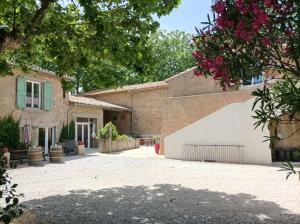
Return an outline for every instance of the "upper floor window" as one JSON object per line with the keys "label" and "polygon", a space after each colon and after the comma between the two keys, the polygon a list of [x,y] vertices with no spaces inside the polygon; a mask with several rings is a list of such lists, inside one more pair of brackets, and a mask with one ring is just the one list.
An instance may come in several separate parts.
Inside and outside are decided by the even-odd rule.
{"label": "upper floor window", "polygon": [[27,80],[26,83],[26,107],[31,108],[40,108],[41,106],[41,84],[37,82]]}

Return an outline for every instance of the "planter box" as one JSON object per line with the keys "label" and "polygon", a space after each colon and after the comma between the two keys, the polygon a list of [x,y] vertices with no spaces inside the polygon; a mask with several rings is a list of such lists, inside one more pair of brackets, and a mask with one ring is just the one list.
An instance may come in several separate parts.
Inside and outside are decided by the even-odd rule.
{"label": "planter box", "polygon": [[138,148],[139,146],[139,140],[137,139],[132,139],[125,141],[118,140],[114,141],[112,141],[109,139],[101,139],[99,146],[99,151],[102,153],[106,153],[117,152],[132,149]]}
{"label": "planter box", "polygon": [[83,145],[78,145],[77,149],[76,150],[76,154],[79,155],[85,155],[85,146]]}

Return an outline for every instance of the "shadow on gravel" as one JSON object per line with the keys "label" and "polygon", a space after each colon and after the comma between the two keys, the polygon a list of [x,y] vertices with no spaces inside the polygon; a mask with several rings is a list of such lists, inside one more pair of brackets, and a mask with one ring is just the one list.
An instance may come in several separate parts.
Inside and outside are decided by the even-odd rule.
{"label": "shadow on gravel", "polygon": [[[172,185],[164,184],[151,187],[141,186],[129,186],[125,187],[104,189],[96,191],[90,191],[86,190],[78,191],[72,191],[69,195],[61,196],[60,195],[44,198],[40,200],[32,200],[24,203],[30,212],[34,212],[38,221],[36,223],[75,223],[89,224],[112,223],[229,223],[300,223],[300,216],[291,213],[272,202],[255,200],[254,196],[246,194],[231,195],[220,192],[214,192],[207,190],[196,190],[183,187],[179,185]],[[48,220],[47,222],[43,222],[43,220]],[[17,223],[22,223],[21,220]]]}

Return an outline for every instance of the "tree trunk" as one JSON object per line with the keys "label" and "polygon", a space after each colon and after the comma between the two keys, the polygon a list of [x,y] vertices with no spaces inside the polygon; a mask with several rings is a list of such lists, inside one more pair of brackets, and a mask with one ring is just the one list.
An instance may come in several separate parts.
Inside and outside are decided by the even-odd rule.
{"label": "tree trunk", "polygon": [[0,39],[0,54],[6,51],[6,50],[10,50],[19,48],[23,42],[23,37],[20,35],[15,31],[14,32],[10,32],[3,35],[3,38]]}
{"label": "tree trunk", "polygon": [[37,26],[39,26],[42,21],[47,10],[51,4],[57,1],[58,0],[40,0],[41,4],[41,6],[36,12],[32,18],[32,19],[28,25],[24,30],[25,35],[23,36],[19,30],[15,29],[15,23],[14,26],[10,32],[6,32],[6,31],[0,28],[0,54],[1,54],[7,50],[17,49],[33,35]]}

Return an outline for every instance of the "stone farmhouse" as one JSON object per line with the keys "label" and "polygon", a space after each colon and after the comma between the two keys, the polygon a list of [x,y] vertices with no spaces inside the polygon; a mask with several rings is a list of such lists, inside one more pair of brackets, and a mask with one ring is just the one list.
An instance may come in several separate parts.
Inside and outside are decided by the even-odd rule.
{"label": "stone farmhouse", "polygon": [[[103,127],[103,114],[108,112],[123,111],[130,111],[129,109],[108,103],[97,101],[97,100],[71,96],[63,90],[61,83],[61,78],[57,77],[54,73],[46,70],[38,69],[34,69],[29,73],[13,70],[13,76],[5,76],[0,78],[0,86],[1,90],[0,97],[0,118],[11,114],[15,119],[20,121],[20,130],[26,125],[31,125],[31,139],[32,145],[38,146],[44,146],[47,155],[49,143],[53,145],[57,143],[63,126],[73,120],[76,122],[76,141],[83,141],[86,147],[98,147],[97,141],[94,137],[97,129]],[[71,81],[69,77],[62,77],[67,81]],[[41,144],[41,133],[44,137]]]}
{"label": "stone farmhouse", "polygon": [[[253,99],[251,92],[262,84],[262,77],[254,78],[239,88],[233,87],[224,92],[218,82],[210,78],[196,77],[192,68],[176,75],[164,81],[127,86],[115,89],[99,90],[84,93],[79,96],[72,96],[64,92],[60,79],[53,73],[39,68],[30,73],[15,71],[13,76],[7,76],[0,78],[0,88],[7,90],[0,93],[0,117],[11,114],[20,121],[20,128],[27,124],[32,126],[32,143],[38,146],[40,129],[45,131],[45,152],[48,153],[48,143],[54,144],[58,142],[59,137],[62,127],[71,121],[75,121],[75,140],[84,142],[86,147],[93,148],[98,147],[98,141],[95,137],[95,132],[111,120],[116,125],[120,133],[141,137],[151,137],[159,135],[161,139],[161,154],[165,154],[167,158],[195,160],[217,160],[225,162],[238,162],[256,164],[268,164],[272,162],[271,151],[264,140],[264,136],[269,135],[269,131],[254,130],[251,110]],[[281,142],[280,149],[285,154],[290,149],[299,148],[298,141],[293,140]],[[282,135],[287,135],[287,128],[282,128]],[[63,77],[67,82],[71,77]]]}

